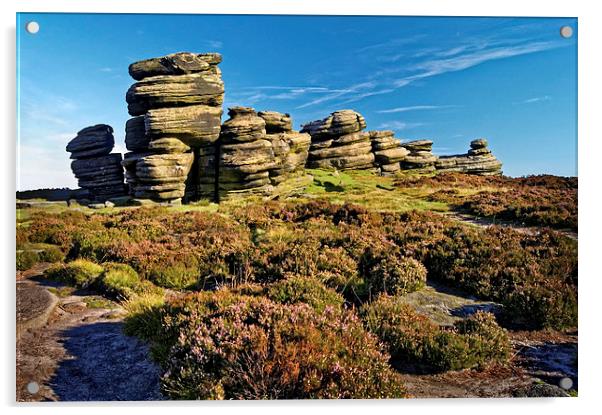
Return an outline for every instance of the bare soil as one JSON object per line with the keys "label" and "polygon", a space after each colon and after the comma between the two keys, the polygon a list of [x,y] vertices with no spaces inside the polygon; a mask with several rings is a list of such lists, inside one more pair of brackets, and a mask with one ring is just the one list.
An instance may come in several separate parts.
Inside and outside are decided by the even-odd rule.
{"label": "bare soil", "polygon": [[[19,284],[26,284],[28,289],[17,290],[18,302],[25,303],[24,299],[32,297],[32,293],[54,287],[61,296],[46,321],[35,327],[21,329],[21,335],[17,342],[17,401],[52,401],[155,400],[162,399],[159,388],[160,370],[149,358],[147,345],[132,337],[125,336],[122,331],[124,311],[116,304],[96,297],[91,292],[71,292],[39,279],[34,279],[36,272],[31,272]],[[35,382],[40,389],[35,393],[30,393],[27,386]],[[41,309],[37,300],[28,312]],[[95,304],[103,304],[98,307],[89,307],[93,298]],[[23,322],[17,320],[18,331]]]}

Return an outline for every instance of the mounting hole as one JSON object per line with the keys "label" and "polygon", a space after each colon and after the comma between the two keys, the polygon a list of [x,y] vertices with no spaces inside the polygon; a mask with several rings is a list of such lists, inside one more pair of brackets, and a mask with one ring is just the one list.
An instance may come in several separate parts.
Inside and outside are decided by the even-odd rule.
{"label": "mounting hole", "polygon": [[565,377],[561,379],[560,378],[559,385],[562,389],[569,390],[573,387],[573,383],[572,379],[568,378],[569,377]]}
{"label": "mounting hole", "polygon": [[571,38],[573,34],[573,30],[572,27],[568,26],[562,26],[560,30],[560,35],[564,38]]}
{"label": "mounting hole", "polygon": [[40,27],[38,23],[35,21],[31,21],[27,23],[25,27],[27,32],[31,34],[35,34],[39,32]]}
{"label": "mounting hole", "polygon": [[38,383],[36,382],[31,382],[27,384],[27,391],[31,394],[36,394],[39,392],[40,388]]}

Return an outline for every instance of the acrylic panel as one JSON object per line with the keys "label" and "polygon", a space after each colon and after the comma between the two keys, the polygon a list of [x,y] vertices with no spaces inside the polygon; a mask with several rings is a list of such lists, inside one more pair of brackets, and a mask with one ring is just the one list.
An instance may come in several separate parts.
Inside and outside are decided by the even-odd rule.
{"label": "acrylic panel", "polygon": [[241,399],[382,399],[472,397],[568,397],[577,395],[577,18],[19,13],[17,17],[17,212],[16,237],[17,349],[17,401],[101,401]]}

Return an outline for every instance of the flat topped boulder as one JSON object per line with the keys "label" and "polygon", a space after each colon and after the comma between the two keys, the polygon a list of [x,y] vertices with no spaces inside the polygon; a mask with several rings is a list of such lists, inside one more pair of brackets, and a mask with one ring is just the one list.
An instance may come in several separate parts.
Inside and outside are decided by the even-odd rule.
{"label": "flat topped boulder", "polygon": [[71,153],[71,159],[79,159],[96,157],[106,155],[110,153],[114,146],[113,128],[111,126],[104,124],[98,124],[93,126],[85,128],[78,132],[76,137],[69,142],[66,147],[66,151]]}
{"label": "flat topped boulder", "polygon": [[433,142],[430,140],[426,140],[422,139],[424,140],[415,140],[403,143],[401,145],[412,152],[417,152],[421,151],[430,152],[432,151],[432,146]]}
{"label": "flat topped boulder", "polygon": [[484,138],[478,138],[480,139],[476,139],[470,142],[470,148],[473,149],[477,149],[486,148],[488,145],[488,141]]}
{"label": "flat topped boulder", "polygon": [[129,75],[136,80],[141,80],[148,77],[163,75],[180,75],[206,71],[221,62],[222,58],[220,54],[216,53],[202,53],[180,52],[160,57],[148,59],[132,63],[129,67]]}
{"label": "flat topped boulder", "polygon": [[336,136],[358,132],[366,128],[366,123],[364,117],[360,114],[352,110],[340,110],[332,113],[327,117],[321,120],[316,120],[302,126],[301,132],[309,133],[313,137],[329,137]]}
{"label": "flat topped boulder", "polygon": [[284,132],[288,132],[292,131],[292,120],[290,114],[286,113],[281,113],[274,111],[259,111],[257,115],[263,118],[266,124],[266,132],[269,134]]}

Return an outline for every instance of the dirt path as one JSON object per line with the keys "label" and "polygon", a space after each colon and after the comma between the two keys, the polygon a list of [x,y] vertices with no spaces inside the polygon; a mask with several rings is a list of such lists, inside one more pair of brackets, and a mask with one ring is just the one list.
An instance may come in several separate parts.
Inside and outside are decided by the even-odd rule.
{"label": "dirt path", "polygon": [[[123,311],[118,305],[87,292],[72,292],[67,288],[54,285],[30,275],[24,277],[18,284],[24,285],[18,292],[18,298],[25,300],[30,293],[51,290],[58,294],[58,299],[46,322],[29,327],[22,327],[22,322],[16,322],[21,334],[17,341],[17,401],[28,401],[153,400],[162,399],[159,389],[160,370],[149,358],[147,346],[135,338],[126,336],[122,333]],[[39,389],[34,394],[27,390],[35,390],[37,385]]]}

